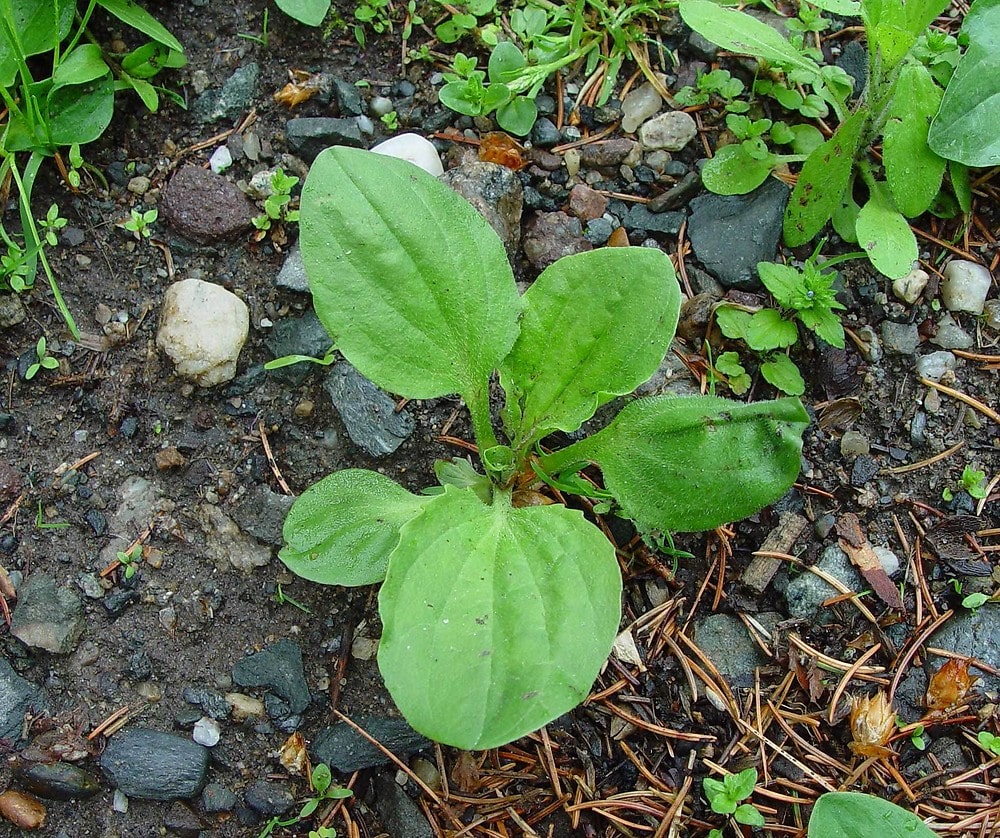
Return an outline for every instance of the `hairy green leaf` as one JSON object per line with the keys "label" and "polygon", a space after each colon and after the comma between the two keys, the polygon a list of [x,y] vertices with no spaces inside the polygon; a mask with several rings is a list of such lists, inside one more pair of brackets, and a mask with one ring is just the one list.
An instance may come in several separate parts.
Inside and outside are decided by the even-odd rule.
{"label": "hairy green leaf", "polygon": [[680,291],[670,259],[658,249],[634,248],[604,248],[562,258],[544,270],[525,293],[520,335],[501,367],[501,380],[508,397],[508,412],[520,417],[517,426],[508,429],[516,438],[515,446],[532,443],[555,430],[573,431],[593,415],[599,405],[613,397],[631,392],[657,371],[673,336],[680,308]]}
{"label": "hairy green leaf", "polygon": [[753,314],[747,326],[745,339],[749,347],[757,352],[790,346],[796,342],[798,335],[797,329],[794,323],[782,317],[777,310],[764,308]]}
{"label": "hairy green leaf", "polygon": [[867,118],[865,110],[860,110],[840,124],[832,137],[812,152],[804,164],[790,198],[784,217],[784,239],[791,248],[809,242],[822,228],[838,206],[849,184],[854,159],[858,151]]}
{"label": "hairy green leaf", "polygon": [[745,194],[755,189],[765,181],[775,165],[774,155],[766,154],[763,159],[756,159],[747,153],[741,142],[722,147],[705,165],[702,170],[702,180],[706,188],[715,194],[726,195]]}
{"label": "hairy green leaf", "polygon": [[750,312],[732,305],[723,304],[716,309],[715,316],[720,329],[726,337],[746,341],[747,330],[752,316]]}
{"label": "hairy green leaf", "polygon": [[389,556],[398,543],[400,528],[420,511],[430,499],[412,494],[388,478],[375,472],[361,469],[349,469],[333,473],[309,488],[295,501],[284,523],[283,534],[286,544],[279,553],[279,558],[297,575],[318,583],[357,586],[379,582],[385,577]]}
{"label": "hairy green leaf", "polygon": [[521,306],[502,242],[474,208],[452,190],[409,162],[349,148],[336,147],[325,150],[314,162],[301,195],[301,247],[317,314],[343,355],[366,376],[385,389],[414,399],[458,393],[466,397],[477,394],[514,343]]}
{"label": "hairy green leaf", "polygon": [[874,49],[879,51],[884,68],[890,69],[898,65],[916,41],[918,37],[949,4],[949,0],[908,0],[904,2],[897,0],[861,0],[861,14]]}
{"label": "hairy green leaf", "polygon": [[542,460],[543,467],[561,470],[561,466],[586,461],[595,462],[602,469],[607,489],[614,495],[626,515],[645,528],[675,531],[702,531],[745,517],[783,496],[799,473],[802,432],[810,420],[797,398],[747,404],[709,396],[687,398],[661,397],[637,400],[626,406],[604,430]]}
{"label": "hairy green leaf", "polygon": [[969,40],[969,45],[947,87],[939,112],[932,122],[928,139],[931,148],[940,156],[971,166],[993,166],[1000,163],[1000,0],[974,0],[961,30]]}
{"label": "hairy green leaf", "polygon": [[946,164],[945,160],[929,148],[927,142],[929,122],[940,104],[942,93],[927,69],[919,64],[910,64],[902,69],[889,110],[889,117],[883,129],[883,160],[890,189],[896,206],[906,217],[915,217],[928,209],[940,189]]}
{"label": "hairy green leaf", "polygon": [[[612,645],[619,625],[621,582],[613,545],[577,511],[558,506],[512,508],[507,496],[499,496],[491,507],[483,504],[469,492],[447,487],[444,494],[430,501],[423,513],[404,526],[378,599],[383,631],[378,657],[380,669],[394,701],[414,728],[436,741],[469,750],[492,748],[527,734],[576,706],[585,698]],[[442,690],[449,690],[443,705]]]}
{"label": "hairy green leaf", "polygon": [[681,0],[680,7],[681,16],[686,24],[701,35],[724,49],[740,54],[747,55],[790,69],[797,69],[819,76],[819,66],[794,47],[774,28],[745,13],[723,7],[712,0]]}
{"label": "hairy green leaf", "polygon": [[871,838],[873,826],[877,824],[878,835],[882,838],[935,838],[936,833],[914,814],[888,801],[876,796],[853,792],[830,792],[820,796],[813,808],[809,821],[808,838]]}
{"label": "hairy green leaf", "polygon": [[757,267],[758,274],[763,284],[781,306],[788,308],[794,307],[797,296],[801,295],[804,284],[803,274],[792,266],[769,262],[758,262]]}
{"label": "hairy green leaf", "polygon": [[780,391],[791,396],[799,396],[805,392],[805,383],[798,368],[790,358],[786,355],[778,353],[772,356],[761,364],[760,371],[765,380]]}
{"label": "hairy green leaf", "polygon": [[183,53],[183,47],[177,39],[155,18],[134,0],[97,0],[97,4],[126,24],[141,32],[150,38],[178,52]]}
{"label": "hairy green leaf", "polygon": [[827,343],[838,348],[844,348],[845,342],[845,333],[839,317],[828,308],[817,308],[800,311],[797,316],[804,325]]}
{"label": "hairy green leaf", "polygon": [[868,201],[859,213],[856,228],[859,243],[868,255],[873,266],[890,279],[897,279],[909,273],[918,257],[918,249],[915,237],[906,220],[892,202],[884,186],[877,184]]}
{"label": "hairy green leaf", "polygon": [[331,4],[330,0],[276,0],[276,3],[281,10],[294,19],[308,26],[317,27],[321,25],[327,14]]}

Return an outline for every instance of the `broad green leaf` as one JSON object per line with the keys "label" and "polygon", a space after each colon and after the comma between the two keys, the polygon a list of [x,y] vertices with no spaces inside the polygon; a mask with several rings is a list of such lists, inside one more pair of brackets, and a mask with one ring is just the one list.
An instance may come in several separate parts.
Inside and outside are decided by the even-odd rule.
{"label": "broad green leaf", "polygon": [[556,430],[573,431],[594,414],[600,404],[632,391],[656,372],[674,334],[680,307],[680,291],[670,259],[660,250],[636,247],[603,248],[562,258],[544,270],[525,293],[520,333],[513,348],[501,366],[501,380],[515,415],[520,415],[519,428],[508,429],[519,436],[514,445],[529,444]]}
{"label": "broad green leaf", "polygon": [[491,52],[488,62],[488,78],[491,83],[506,83],[512,80],[513,76],[523,69],[526,63],[524,56],[519,48],[510,41],[504,41],[497,44]]}
{"label": "broad green leaf", "polygon": [[747,330],[752,314],[746,310],[730,305],[722,304],[715,310],[715,317],[720,329],[726,337],[746,341]]}
{"label": "broad green leaf", "polygon": [[180,53],[184,52],[183,46],[161,23],[134,0],[97,0],[97,4],[123,22],[154,40]]}
{"label": "broad green leaf", "polygon": [[805,383],[797,367],[788,356],[780,353],[772,356],[761,364],[760,371],[765,380],[780,391],[791,396],[798,396],[803,394],[805,390]]}
{"label": "broad green leaf", "polygon": [[870,40],[882,57],[882,64],[887,70],[897,66],[915,43],[917,38],[948,5],[949,0],[869,0],[861,0],[861,14]]}
{"label": "broad green leaf", "polygon": [[752,56],[786,68],[794,68],[818,75],[819,66],[800,52],[772,27],[745,13],[722,7],[712,0],[682,0],[680,4],[681,17],[689,27],[722,48],[739,54]]}
{"label": "broad green leaf", "polygon": [[866,251],[873,266],[890,279],[897,279],[909,273],[918,257],[918,249],[915,237],[906,220],[893,204],[884,186],[877,184],[868,201],[858,214],[856,229],[859,244]]}
{"label": "broad green leaf", "polygon": [[70,33],[77,0],[17,0],[17,2],[0,2],[0,84],[9,88],[17,77],[18,57],[28,57],[53,50]]}
{"label": "broad green leaf", "polygon": [[808,838],[871,838],[873,826],[877,825],[877,831],[880,838],[934,838],[937,834],[914,814],[884,799],[871,795],[853,792],[830,792],[820,796],[813,808],[809,821]]}
{"label": "broad green leaf", "polygon": [[847,243],[857,243],[856,221],[861,208],[854,199],[854,177],[850,178],[838,205],[834,210],[831,217],[831,224],[836,233]]}
{"label": "broad green leaf", "polygon": [[720,148],[702,169],[702,180],[706,188],[715,194],[726,195],[746,194],[761,185],[775,166],[774,155],[768,154],[762,159],[756,159],[746,152],[742,143],[736,143]]}
{"label": "broad green leaf", "polygon": [[817,308],[809,310],[800,311],[797,316],[804,325],[827,343],[838,348],[844,348],[845,342],[845,334],[839,316],[828,308]]}
{"label": "broad green leaf", "polygon": [[792,248],[804,244],[818,234],[839,204],[849,184],[854,159],[858,152],[867,118],[867,111],[861,110],[842,122],[832,137],[812,152],[804,163],[786,209],[783,226],[785,242]]}
{"label": "broad green leaf", "polygon": [[537,118],[538,113],[535,101],[527,96],[518,95],[496,109],[496,117],[498,125],[506,131],[517,136],[525,136],[530,132]]}
{"label": "broad green leaf", "polygon": [[108,75],[111,71],[104,59],[100,47],[95,44],[86,43],[78,46],[68,55],[64,57],[53,73],[52,78],[54,88],[70,84],[84,84]]}
{"label": "broad green leaf", "polygon": [[784,318],[777,310],[765,308],[753,314],[747,326],[745,339],[749,347],[757,351],[765,351],[790,346],[796,342],[798,333],[795,323]]}
{"label": "broad green leaf", "polygon": [[1000,163],[1000,0],[975,0],[963,24],[962,33],[969,38],[969,45],[948,85],[939,111],[931,125],[928,140],[931,148],[940,156],[971,166],[993,166]]}
{"label": "broad green leaf", "polygon": [[746,769],[738,773],[727,775],[724,782],[727,789],[732,799],[739,801],[745,800],[751,796],[755,788],[758,776],[756,769]]}
{"label": "broad green leaf", "polygon": [[503,244],[479,213],[454,191],[408,161],[336,146],[321,153],[310,170],[301,195],[301,248],[317,314],[339,349],[360,372],[385,389],[411,398],[428,398],[457,393],[467,397],[478,392],[514,343],[521,305]]}
{"label": "broad green leaf", "polygon": [[147,110],[155,114],[158,110],[159,98],[156,88],[149,82],[144,79],[133,77],[127,74],[123,73],[123,79],[136,93],[140,98]]}
{"label": "broad green leaf", "polygon": [[857,0],[814,0],[813,5],[827,12],[843,17],[856,17],[861,15],[861,3]]}
{"label": "broad green leaf", "polygon": [[331,4],[330,0],[276,0],[276,3],[281,10],[294,19],[308,26],[317,27],[321,25],[327,14]]}
{"label": "broad green leaf", "polygon": [[800,471],[801,434],[810,420],[797,398],[747,404],[709,396],[685,398],[662,397],[636,400],[625,407],[605,429],[543,460],[545,468],[590,460],[601,467],[607,489],[614,495],[625,514],[642,527],[670,531],[702,531],[745,517],[783,496]]}
{"label": "broad green leaf", "polygon": [[538,728],[583,702],[611,648],[619,626],[621,580],[613,546],[580,512],[557,505],[514,509],[506,496],[499,496],[491,507],[483,504],[469,492],[447,487],[444,494],[431,500],[422,513],[404,526],[378,599],[383,628],[378,658],[386,686],[410,725],[431,739],[469,751],[501,746]]}
{"label": "broad green leaf", "polygon": [[735,809],[734,818],[738,823],[758,827],[763,827],[766,822],[762,814],[751,804],[742,804]]}
{"label": "broad green leaf", "polygon": [[805,283],[803,275],[800,271],[791,266],[770,262],[758,262],[757,267],[758,274],[763,284],[779,304],[786,308],[793,308],[796,297],[800,295]]}
{"label": "broad green leaf", "polygon": [[459,488],[470,490],[485,503],[490,503],[492,498],[492,486],[488,477],[476,470],[469,459],[455,458],[450,460],[436,460],[434,464],[434,471],[441,488],[432,487],[422,490],[427,494],[438,494],[443,491],[443,487],[449,485]]}
{"label": "broad green leaf", "polygon": [[286,543],[278,557],[297,575],[318,583],[351,586],[373,584],[384,579],[389,558],[399,539],[400,528],[420,511],[430,499],[412,494],[385,476],[364,469],[347,469],[332,474],[310,487],[295,501],[284,523],[283,534]]}
{"label": "broad green leaf", "polygon": [[122,70],[133,78],[149,79],[155,77],[163,68],[179,68],[185,66],[187,62],[186,56],[168,48],[161,44],[151,41],[127,54],[121,61]]}
{"label": "broad green leaf", "polygon": [[927,210],[940,190],[946,161],[929,148],[927,141],[929,121],[940,104],[942,93],[926,68],[918,64],[910,64],[902,69],[889,110],[889,117],[883,129],[883,159],[888,183],[896,206],[906,217],[915,217]]}
{"label": "broad green leaf", "polygon": [[970,176],[967,166],[954,160],[949,160],[948,167],[952,188],[961,211],[966,214],[971,212],[972,196]]}
{"label": "broad green leaf", "polygon": [[103,79],[83,85],[67,85],[53,90],[48,97],[49,130],[52,143],[56,146],[68,146],[76,143],[84,145],[99,138],[110,123],[114,110],[114,83],[109,75]]}

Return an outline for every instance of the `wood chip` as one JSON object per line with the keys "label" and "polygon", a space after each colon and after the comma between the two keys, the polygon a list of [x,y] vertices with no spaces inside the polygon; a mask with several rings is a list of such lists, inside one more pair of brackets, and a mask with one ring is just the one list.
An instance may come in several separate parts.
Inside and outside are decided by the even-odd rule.
{"label": "wood chip", "polygon": [[[785,512],[780,515],[778,525],[768,534],[760,548],[761,552],[786,553],[790,551],[808,523],[804,517],[792,512]],[[741,582],[749,588],[758,596],[768,585],[781,564],[781,560],[766,556],[755,556],[741,575]]]}
{"label": "wood chip", "polygon": [[899,592],[884,570],[867,537],[857,516],[853,513],[844,513],[836,524],[839,545],[858,569],[880,599],[892,608],[903,610],[903,605]]}

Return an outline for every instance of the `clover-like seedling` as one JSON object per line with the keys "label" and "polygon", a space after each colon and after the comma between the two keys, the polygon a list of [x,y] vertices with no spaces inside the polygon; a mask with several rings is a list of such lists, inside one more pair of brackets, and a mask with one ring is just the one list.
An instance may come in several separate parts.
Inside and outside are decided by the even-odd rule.
{"label": "clover-like seedling", "polygon": [[[765,821],[761,813],[752,804],[742,802],[751,797],[757,781],[757,772],[755,768],[747,768],[737,774],[726,775],[722,781],[707,777],[703,779],[704,792],[713,812],[734,817],[737,823],[759,827],[764,826]],[[721,835],[721,830],[712,830],[712,832]]]}
{"label": "clover-like seedling", "polygon": [[[619,632],[622,582],[615,548],[579,508],[537,501],[547,482],[605,504],[650,535],[668,540],[670,531],[703,531],[746,516],[780,497],[797,477],[806,413],[796,399],[750,404],[712,397],[640,399],[628,402],[604,429],[566,445],[557,432],[576,432],[602,405],[632,392],[659,368],[674,334],[681,294],[670,260],[656,248],[605,248],[560,259],[541,273],[523,297],[519,296],[503,244],[481,215],[447,186],[406,161],[340,147],[325,150],[312,165],[301,199],[301,248],[316,311],[342,356],[378,386],[409,399],[431,399],[458,393],[469,410],[480,461],[437,465],[438,487],[415,495],[378,472],[353,468],[329,475],[299,496],[286,519],[281,558],[293,572],[319,583],[357,586],[382,582],[378,606],[383,627],[378,660],[387,688],[412,726],[432,739],[469,750],[503,745],[544,725],[584,701]],[[496,370],[506,401],[495,417],[491,381]],[[578,475],[591,464],[601,469],[603,488]]]}
{"label": "clover-like seedling", "polygon": [[135,574],[142,559],[143,549],[141,544],[137,544],[127,551],[117,551],[116,557],[124,569],[124,576],[126,580],[131,579]]}
{"label": "clover-like seedling", "polygon": [[152,225],[158,220],[158,210],[154,208],[144,211],[133,209],[130,212],[130,217],[120,224],[127,231],[132,233],[137,240],[149,239],[152,231]]}
{"label": "clover-like seedling", "polygon": [[977,734],[977,739],[980,744],[994,755],[1000,757],[1000,737],[988,731],[982,731]]}
{"label": "clover-like seedling", "polygon": [[43,336],[38,339],[35,349],[36,361],[29,365],[25,373],[25,380],[29,380],[33,379],[41,369],[51,370],[58,369],[59,364],[57,359],[48,354],[46,338]]}

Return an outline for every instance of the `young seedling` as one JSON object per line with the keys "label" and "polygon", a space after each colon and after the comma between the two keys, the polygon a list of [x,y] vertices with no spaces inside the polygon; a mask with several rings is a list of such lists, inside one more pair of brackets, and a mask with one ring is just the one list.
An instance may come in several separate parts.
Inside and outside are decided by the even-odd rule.
{"label": "young seedling", "polygon": [[380,117],[380,121],[387,131],[392,132],[398,131],[399,127],[398,115],[395,110],[387,112]]}
{"label": "young seedling", "polygon": [[53,203],[50,207],[45,217],[37,220],[39,230],[45,243],[52,248],[58,246],[58,231],[64,228],[68,222],[66,218],[61,217],[58,206]]}
{"label": "young seedling", "polygon": [[[707,777],[703,779],[703,787],[705,795],[713,812],[733,817],[737,823],[753,827],[762,827],[765,823],[763,815],[750,803],[743,802],[751,797],[757,781],[757,772],[755,768],[747,768],[739,773],[726,775],[722,781]],[[710,838],[721,838],[722,831],[714,828],[710,833]]]}
{"label": "young seedling", "polygon": [[991,597],[987,594],[980,592],[975,592],[964,597],[962,601],[962,606],[970,610],[975,614],[978,609],[991,601]]}
{"label": "young seedling", "polygon": [[131,233],[136,240],[141,241],[150,237],[152,230],[152,224],[156,222],[158,218],[158,210],[154,208],[144,211],[133,209],[130,212],[130,217],[121,223],[122,228]]}
{"label": "young seedling", "polygon": [[300,182],[298,177],[287,175],[280,166],[272,174],[270,180],[271,193],[264,201],[264,213],[253,218],[253,223],[257,230],[263,233],[269,230],[276,224],[294,223],[299,220],[299,211],[290,209],[292,189]]}
{"label": "young seedling", "polygon": [[979,743],[996,757],[1000,757],[1000,737],[988,731],[982,731],[977,734],[977,739]]}
{"label": "young seedling", "polygon": [[[458,393],[470,411],[480,462],[435,469],[441,486],[434,494],[413,494],[379,473],[354,468],[329,475],[299,496],[286,519],[281,559],[297,574],[322,584],[365,585],[382,582],[378,606],[383,628],[377,659],[388,690],[412,726],[433,739],[465,749],[488,749],[528,734],[584,700],[618,633],[622,584],[615,548],[579,510],[557,503],[536,505],[546,481],[605,503],[653,538],[674,531],[702,531],[745,516],[782,496],[797,475],[806,413],[794,398],[749,405],[714,397],[637,399],[625,405],[605,429],[563,447],[551,434],[576,431],[603,404],[632,392],[659,368],[673,335],[680,307],[680,289],[668,256],[651,248],[604,248],[562,259],[545,270],[520,298],[503,244],[483,217],[448,187],[408,162],[339,146],[322,152],[311,168],[302,193],[301,248],[316,311],[342,356],[378,386],[406,398],[429,399]],[[497,370],[506,401],[498,418],[491,413],[491,379]],[[603,488],[578,475],[591,464],[601,468]],[[461,694],[441,692],[444,683],[464,685]]]}
{"label": "young seedling", "polygon": [[123,572],[125,580],[130,580],[136,573],[143,556],[143,549],[141,544],[136,544],[131,550],[125,551],[116,551],[116,558],[123,568]]}
{"label": "young seedling", "polygon": [[[975,469],[967,464],[963,469],[958,490],[967,492],[972,498],[980,500],[986,497],[986,473]],[[949,502],[954,499],[954,493],[950,487],[945,487],[941,494],[944,501]]]}
{"label": "young seedling", "polygon": [[[297,815],[289,818],[274,817],[269,820],[259,834],[257,838],[268,838],[276,828],[292,826],[313,815],[321,804],[325,802],[350,797],[352,790],[333,785],[331,769],[323,762],[313,768],[310,777],[312,794],[303,805]],[[322,826],[309,832],[309,838],[335,838],[336,833],[332,828]]]}
{"label": "young seedling", "polygon": [[33,379],[41,369],[51,370],[58,369],[59,364],[57,359],[48,354],[46,339],[43,335],[38,340],[35,348],[35,352],[37,360],[30,365],[25,373],[25,379],[29,380]]}

